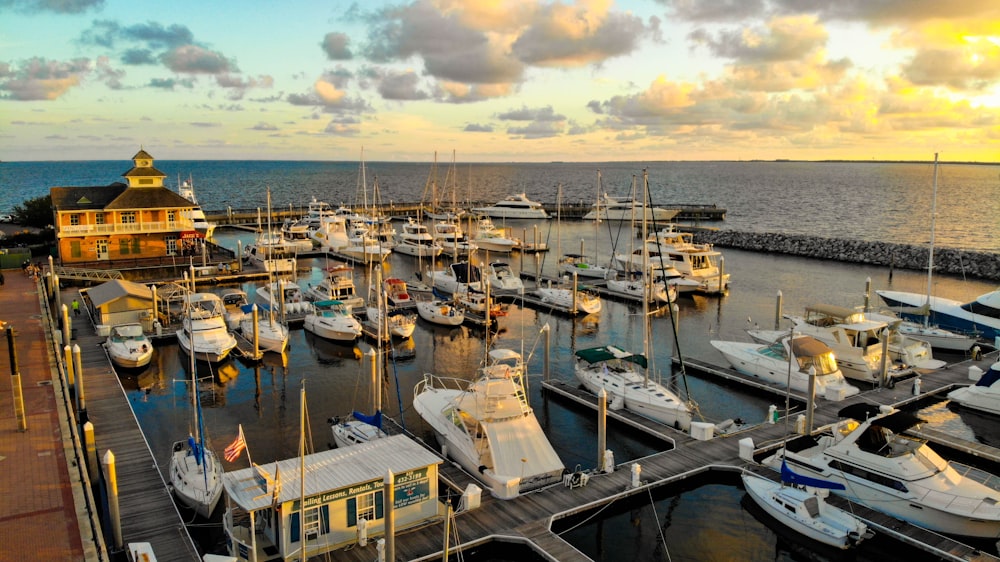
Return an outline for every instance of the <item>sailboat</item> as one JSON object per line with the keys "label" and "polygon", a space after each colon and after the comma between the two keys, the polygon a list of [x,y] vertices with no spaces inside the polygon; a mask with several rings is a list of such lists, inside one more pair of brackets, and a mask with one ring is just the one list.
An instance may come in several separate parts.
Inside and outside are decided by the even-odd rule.
{"label": "sailboat", "polygon": [[[588,349],[578,350],[575,354],[578,360],[575,369],[576,376],[591,393],[598,394],[603,390],[608,393],[611,408],[623,408],[684,431],[690,430],[693,408],[691,404],[660,383],[650,378],[649,351],[650,333],[649,298],[642,298],[643,348],[641,354],[634,354],[612,345],[607,345]],[[648,267],[644,267],[642,271],[648,271]]]}
{"label": "sailboat", "polygon": [[931,217],[931,230],[928,261],[926,298],[922,306],[914,307],[904,303],[912,301],[912,293],[907,293],[888,291],[876,291],[889,306],[898,306],[897,312],[905,318],[920,318],[922,321],[906,320],[899,323],[896,329],[901,334],[927,341],[933,347],[955,351],[968,351],[976,342],[975,337],[950,331],[938,326],[929,325],[932,314],[932,285],[934,262],[934,254],[938,174],[938,154],[935,152]]}
{"label": "sailboat", "polygon": [[[742,471],[742,481],[749,497],[778,522],[809,538],[840,549],[847,549],[874,535],[865,523],[855,516],[826,502],[830,490],[844,490],[845,486],[841,483],[802,475],[794,472],[782,457],[780,469],[780,481],[774,481],[746,470]],[[787,362],[787,374],[785,412],[790,412],[790,389],[792,385],[792,359],[790,355]],[[785,419],[785,435],[788,435],[788,415]],[[791,332],[788,337],[794,337]]]}
{"label": "sailboat", "polygon": [[[186,440],[173,443],[169,466],[169,474],[171,487],[180,502],[205,518],[209,518],[221,497],[223,486],[222,478],[223,474],[222,466],[213,451],[205,446],[202,410],[198,394],[196,365],[194,353],[189,353],[190,358],[192,407],[194,415],[193,431]],[[189,322],[194,307],[189,304],[188,309]]]}
{"label": "sailboat", "polygon": [[[596,294],[585,290],[581,290],[576,286],[570,286],[563,284],[554,284],[550,282],[545,285],[536,287],[533,292],[543,303],[550,304],[573,313],[592,314],[600,311],[602,307],[601,298]],[[561,222],[561,202],[562,188],[561,183],[558,191],[557,216],[557,233]],[[557,234],[557,240],[561,237]]]}
{"label": "sailboat", "polygon": [[381,374],[385,364],[385,356],[383,352],[382,343],[387,338],[383,337],[385,326],[379,326],[383,333],[377,337],[377,351],[370,351],[369,356],[371,363],[371,387],[373,407],[373,414],[365,414],[356,410],[345,420],[335,417],[330,420],[334,442],[339,447],[346,447],[366,443],[372,440],[387,437],[387,433],[383,429],[383,415],[381,410],[382,382]]}

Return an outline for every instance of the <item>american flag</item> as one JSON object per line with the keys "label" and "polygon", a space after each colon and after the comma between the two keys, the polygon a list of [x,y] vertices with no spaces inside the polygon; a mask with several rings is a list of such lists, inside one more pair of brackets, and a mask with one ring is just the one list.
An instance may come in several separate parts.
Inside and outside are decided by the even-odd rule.
{"label": "american flag", "polygon": [[233,462],[238,459],[241,453],[246,447],[246,443],[242,429],[241,424],[239,427],[238,435],[234,441],[224,449],[224,457],[227,462]]}

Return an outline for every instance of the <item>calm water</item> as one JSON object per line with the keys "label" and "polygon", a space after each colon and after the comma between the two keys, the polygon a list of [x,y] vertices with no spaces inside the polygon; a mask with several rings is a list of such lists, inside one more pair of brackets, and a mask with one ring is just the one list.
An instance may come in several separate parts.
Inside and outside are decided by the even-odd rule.
{"label": "calm water", "polygon": [[[601,167],[607,192],[624,195],[633,175],[648,165],[655,202],[715,203],[728,209],[727,220],[712,226],[744,230],[777,231],[917,243],[927,242],[931,165],[752,163],[460,165],[460,188],[467,189],[470,168],[477,199],[491,200],[524,190],[533,199],[554,203],[559,183],[563,185],[565,200],[594,200],[596,168]],[[724,297],[685,297],[678,303],[679,345],[675,346],[667,316],[653,318],[653,359],[664,379],[691,394],[707,422],[735,418],[762,420],[774,398],[753,395],[701,378],[670,373],[670,357],[676,353],[722,365],[726,361],[707,343],[711,339],[745,340],[748,321],[769,327],[774,321],[775,295],[781,290],[787,313],[818,302],[850,306],[861,305],[866,278],[877,288],[924,292],[927,279],[922,272],[895,271],[891,281],[885,268],[724,250],[726,270],[732,274],[732,290]],[[210,446],[221,452],[243,424],[253,462],[264,463],[297,455],[299,390],[305,383],[312,440],[318,450],[332,441],[326,419],[368,407],[369,379],[359,359],[370,345],[344,346],[318,340],[300,329],[292,332],[291,349],[283,356],[268,354],[257,367],[233,359],[211,369],[199,364],[199,397],[204,408]],[[831,559],[774,532],[748,509],[734,481],[707,481],[668,491],[642,504],[615,509],[566,535],[576,546],[597,560]],[[587,469],[596,466],[596,423],[590,412],[539,392],[543,349],[536,336],[546,323],[552,328],[551,376],[573,382],[572,362],[574,349],[614,342],[626,348],[641,349],[640,309],[607,301],[601,313],[573,320],[514,305],[501,320],[497,345],[522,349],[530,356],[532,405],[566,467]],[[265,186],[271,186],[276,206],[303,206],[313,195],[334,204],[352,201],[357,187],[358,163],[268,162],[157,162],[157,167],[171,176],[192,174],[201,203],[207,210],[263,205]],[[464,327],[447,329],[420,323],[411,341],[397,344],[400,357],[388,368],[384,410],[418,435],[431,436],[411,407],[413,386],[427,373],[468,377],[485,354],[484,332]],[[152,367],[121,378],[161,468],[166,466],[171,443],[185,436],[191,417],[188,360],[173,343],[159,348]],[[938,245],[1000,251],[999,167],[941,166]],[[106,185],[128,169],[129,161],[63,163],[0,163],[0,209],[44,193],[52,185]],[[515,234],[537,235],[549,243],[552,255],[510,257],[515,269],[553,273],[558,254],[579,249],[605,256],[631,240],[615,226],[551,221],[543,224],[508,222]],[[378,173],[383,200],[418,201],[422,197],[430,165],[370,163],[368,175]],[[662,446],[612,423],[608,442],[619,464],[658,451]],[[965,301],[996,287],[981,282],[937,275],[934,292]],[[960,435],[980,437],[974,426],[945,407],[930,418]],[[426,266],[410,256],[392,256],[385,274],[408,279]],[[318,283],[327,261],[307,260],[299,283]],[[233,230],[219,230],[218,242],[231,248],[253,236]],[[371,275],[359,267],[354,278],[363,292]],[[217,537],[210,533],[202,542],[211,550]],[[228,469],[247,467],[243,457]],[[242,286],[252,296],[253,285]]]}
{"label": "calm water", "polygon": [[[632,176],[648,169],[652,201],[659,204],[682,203],[716,204],[728,210],[727,220],[717,226],[731,229],[911,243],[928,242],[934,166],[930,164],[754,162],[678,162],[507,164],[471,164],[459,162],[454,184],[445,181],[450,164],[440,163],[437,169],[439,193],[450,198],[453,184],[457,200],[493,201],[523,191],[533,200],[555,204],[561,184],[564,202],[595,202],[598,169],[602,170],[604,191],[616,196],[631,193]],[[156,167],[168,175],[168,185],[176,186],[177,178],[192,178],[199,201],[206,210],[266,208],[266,189],[270,186],[274,208],[303,207],[314,196],[335,205],[359,200],[360,165],[356,162],[215,161],[156,161]],[[1000,165],[939,165],[937,243],[941,247],[1000,251]],[[0,211],[5,211],[28,198],[47,194],[52,186],[109,185],[131,168],[131,160],[68,162],[0,162]],[[377,175],[383,203],[423,201],[432,164],[369,162],[366,175],[368,183]]]}

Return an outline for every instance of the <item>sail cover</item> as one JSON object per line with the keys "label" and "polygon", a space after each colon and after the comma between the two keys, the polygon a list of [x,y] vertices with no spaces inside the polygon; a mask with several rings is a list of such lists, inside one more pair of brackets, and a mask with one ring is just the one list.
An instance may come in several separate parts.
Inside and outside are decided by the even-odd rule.
{"label": "sail cover", "polygon": [[369,416],[357,411],[352,412],[353,417],[357,420],[380,429],[382,428],[382,413],[378,409],[375,413]]}
{"label": "sail cover", "polygon": [[781,482],[826,489],[837,490],[845,490],[845,486],[838,482],[834,482],[815,478],[803,475],[793,472],[783,459],[781,467]]}

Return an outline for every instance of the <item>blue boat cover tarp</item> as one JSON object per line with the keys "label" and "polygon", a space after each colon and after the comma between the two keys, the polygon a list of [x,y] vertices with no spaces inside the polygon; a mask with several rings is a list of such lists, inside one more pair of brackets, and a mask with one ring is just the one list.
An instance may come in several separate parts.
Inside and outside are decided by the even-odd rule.
{"label": "blue boat cover tarp", "polygon": [[841,483],[828,481],[798,474],[792,471],[783,460],[781,467],[781,478],[782,482],[787,483],[826,489],[837,490],[845,490],[845,486]]}

